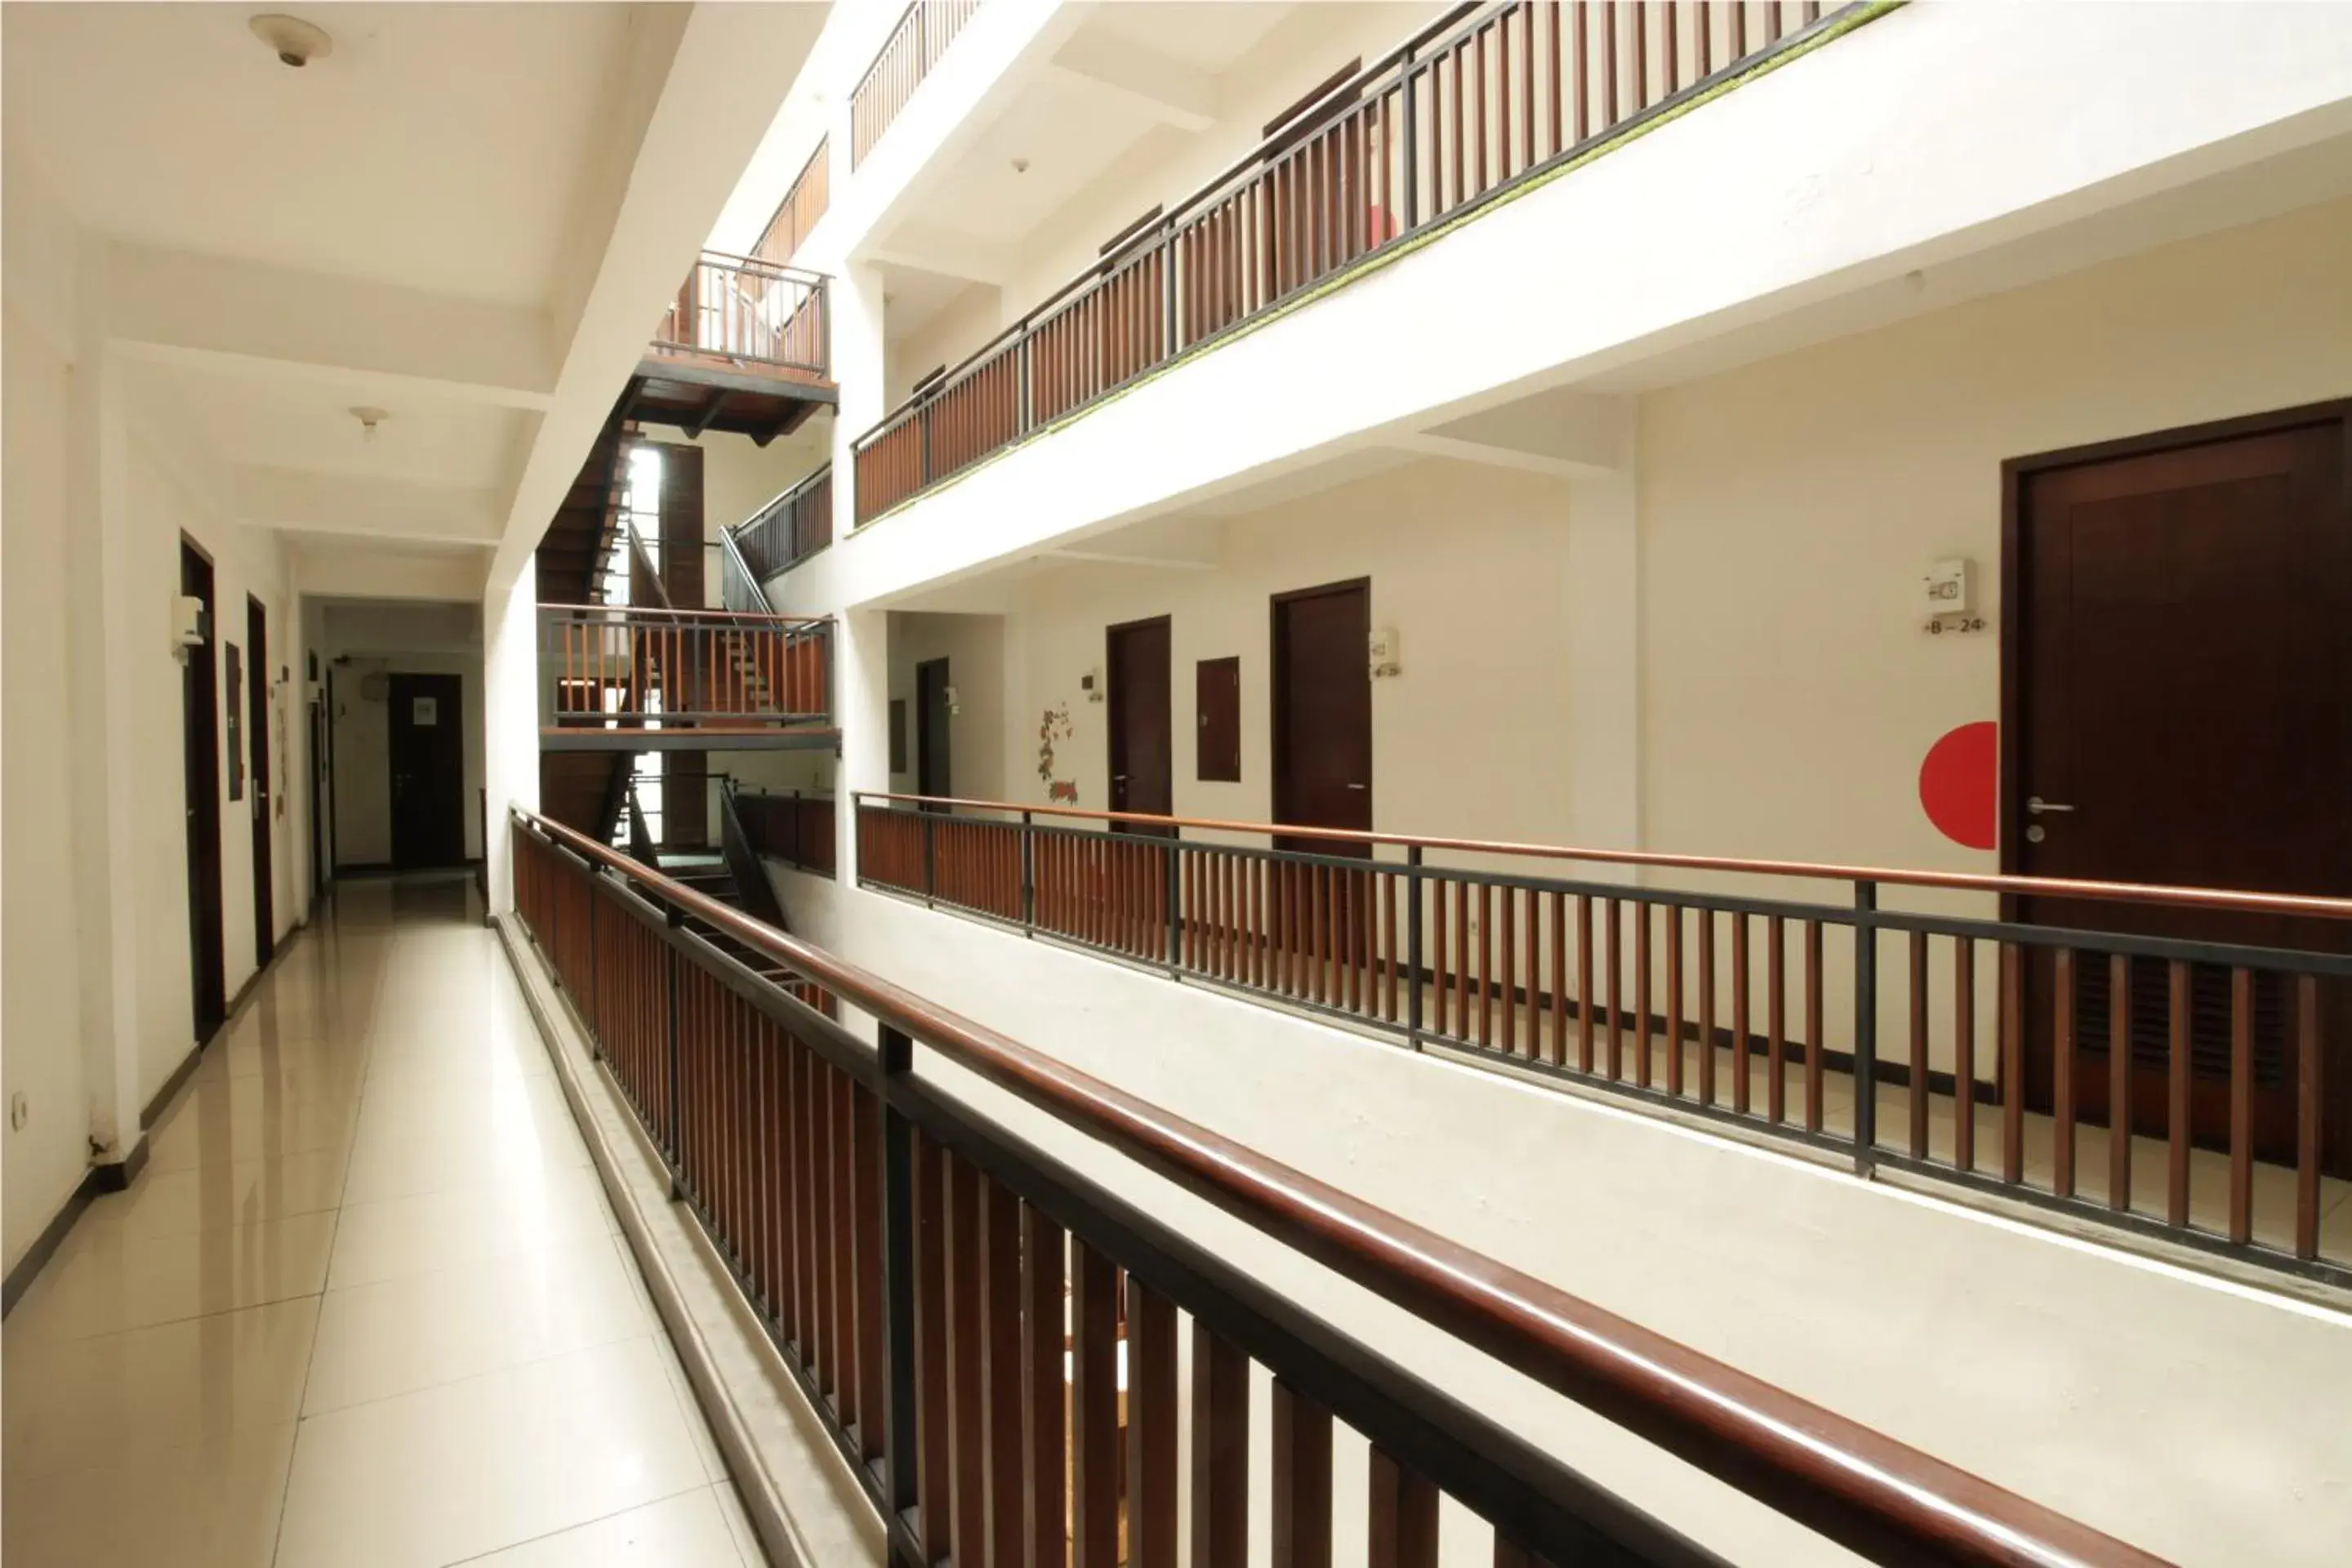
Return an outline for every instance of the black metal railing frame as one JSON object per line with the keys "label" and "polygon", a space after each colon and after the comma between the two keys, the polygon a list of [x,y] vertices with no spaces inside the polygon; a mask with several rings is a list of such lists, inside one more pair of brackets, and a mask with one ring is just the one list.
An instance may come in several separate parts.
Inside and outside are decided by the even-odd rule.
{"label": "black metal railing frame", "polygon": [[[1843,879],[1851,901],[1836,904],[1427,863],[1420,845],[1395,859],[1323,854],[1217,840],[1152,837],[1037,820],[1028,810],[982,816],[853,796],[851,811],[906,818],[919,824],[923,887],[907,887],[875,879],[863,852],[856,857],[856,884],[1021,931],[1024,934],[1160,971],[1172,980],[1212,986],[1450,1053],[1483,1059],[1832,1153],[1865,1180],[1883,1167],[1962,1186],[2149,1237],[2345,1287],[2352,1287],[2352,1260],[2309,1257],[2082,1197],[2048,1193],[1976,1169],[1915,1156],[1880,1138],[1875,1095],[1858,1092],[1860,1084],[1909,1085],[1908,1064],[1880,1050],[1880,939],[1914,933],[1997,944],[2205,964],[2297,977],[2352,979],[2352,955],[2131,934],[1890,909],[1880,902],[1885,884],[1868,878]],[[1677,919],[1689,912],[1772,920],[1849,933],[1852,1012],[1850,1048],[1785,1040],[1786,1066],[1847,1073],[1857,1089],[1848,1130],[1812,1129],[1570,1065],[1509,1052],[1427,1026],[1423,992],[1442,973],[1426,960],[1426,891],[1453,885],[1593,900],[1614,922],[1621,904]],[[1409,1008],[1402,1021],[1218,974],[1184,962],[1180,905],[1183,857],[1226,857],[1307,871],[1400,877],[1410,891],[1400,901],[1408,945],[1400,987]],[[1167,910],[1164,952],[1156,959],[1042,925],[1036,921],[1036,844],[1049,837],[1116,846],[1130,854],[1156,843],[1166,858]],[[1022,914],[1016,919],[940,893],[935,840],[940,824],[992,826],[1017,836]],[[1603,994],[1566,1004],[1572,1019],[1586,1006],[1642,1041],[1666,1035],[1670,1016],[1695,1033],[1695,1013],[1638,1012],[1626,988],[1604,978]],[[1474,995],[1492,980],[1482,963],[1468,985]],[[1767,1043],[1751,1031],[1748,1051],[1761,1060]],[[1974,1097],[1989,1081],[1969,1068]],[[1832,968],[1823,967],[1824,1001]]]}
{"label": "black metal railing frame", "polygon": [[[1517,0],[1486,0],[1486,4],[1457,8],[1291,116],[1289,121],[1237,163],[1088,268],[955,366],[893,409],[851,445],[858,455],[919,419],[1009,352],[1016,356],[1017,410],[1013,445],[1209,346],[1274,310],[1434,227],[1456,221],[1740,78],[1849,25],[1855,14],[1885,8],[1875,0],[1853,0],[1692,82],[1464,200],[1421,215],[1411,133],[1418,83],[1454,45],[1512,9]],[[1392,232],[1374,240],[1334,268],[1305,277],[1208,331],[1184,333],[1177,254],[1182,235],[1254,178],[1286,146],[1312,141],[1332,130],[1349,112],[1328,113],[1333,103],[1377,100],[1393,92],[1401,96],[1407,147],[1398,190],[1403,211]],[[1166,331],[1160,348],[1123,377],[1071,401],[1043,422],[1034,416],[1029,346],[1057,317],[1155,258],[1160,262],[1161,314]],[[918,482],[892,509],[1003,447],[991,448],[934,471],[929,429],[925,429]]]}
{"label": "black metal railing frame", "polygon": [[[834,794],[819,791],[804,791],[795,786],[784,786],[781,791],[761,786],[746,787],[730,774],[726,787],[737,799],[787,799],[798,804],[803,802],[822,802],[835,805],[838,828],[838,799]],[[793,843],[788,851],[767,845],[754,845],[759,852],[804,873],[830,878],[835,875],[833,867],[814,865],[802,854],[795,812],[796,826]]]}
{"label": "black metal railing frame", "polygon": [[[1381,1447],[1549,1562],[1721,1565],[1724,1561],[1528,1444],[1524,1438],[1300,1307],[1251,1273],[1101,1185],[918,1072],[912,1038],[886,1024],[870,1044],[685,925],[687,911],[628,886],[516,816],[510,830],[531,838],[563,873],[587,879],[591,952],[599,919],[634,921],[663,942],[671,1002],[665,1023],[668,1116],[657,1119],[614,1073],[605,1075],[633,1110],[669,1180],[671,1198],[688,1206],[836,1448],[885,1521],[894,1568],[910,1568],[923,1559],[913,1512],[916,1445],[914,1132],[958,1155]],[[875,1098],[879,1108],[886,1410],[883,1455],[867,1459],[864,1435],[840,1419],[812,1368],[818,1347],[792,1341],[683,1160],[688,1136],[677,1071],[677,965],[692,963]],[[562,973],[556,937],[518,897],[520,921],[596,1060],[603,1061],[593,990],[580,995]],[[547,919],[561,919],[561,903],[547,900]]]}
{"label": "black metal railing frame", "polygon": [[813,489],[830,477],[831,466],[828,462],[786,489],[747,519],[723,531],[724,536],[736,547],[749,574],[756,580],[771,577],[829,547],[837,530],[828,526],[825,542],[803,552],[795,536],[782,552],[768,549],[768,536],[780,525],[798,534],[798,505]]}

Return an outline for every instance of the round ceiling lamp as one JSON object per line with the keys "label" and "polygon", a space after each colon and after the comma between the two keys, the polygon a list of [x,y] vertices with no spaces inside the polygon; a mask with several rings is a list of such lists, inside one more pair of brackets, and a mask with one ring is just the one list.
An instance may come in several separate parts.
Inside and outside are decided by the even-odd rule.
{"label": "round ceiling lamp", "polygon": [[284,14],[261,14],[250,17],[249,26],[254,35],[273,50],[281,64],[299,69],[332,53],[332,40],[323,29],[303,19]]}

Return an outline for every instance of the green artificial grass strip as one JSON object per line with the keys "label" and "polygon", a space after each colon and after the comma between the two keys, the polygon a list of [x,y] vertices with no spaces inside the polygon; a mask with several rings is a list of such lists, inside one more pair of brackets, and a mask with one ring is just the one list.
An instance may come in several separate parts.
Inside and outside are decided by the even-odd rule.
{"label": "green artificial grass strip", "polygon": [[1399,261],[1454,231],[1511,204],[1677,120],[1731,91],[1798,59],[1906,5],[1911,0],[1870,0],[1837,16],[1815,37],[1771,55],[1685,101],[1547,170],[1454,214],[1393,245],[1376,251],[1275,307],[1189,347],[1172,358],[935,482],[851,530],[855,534],[943,492],[1040,439],[1069,426],[1206,355],[1245,338],[1338,291]]}

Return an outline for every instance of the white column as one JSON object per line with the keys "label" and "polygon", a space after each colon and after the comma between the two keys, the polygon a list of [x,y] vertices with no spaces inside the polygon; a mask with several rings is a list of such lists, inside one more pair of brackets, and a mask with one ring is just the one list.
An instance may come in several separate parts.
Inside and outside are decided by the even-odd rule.
{"label": "white column", "polygon": [[486,844],[489,909],[495,914],[513,908],[512,875],[506,823],[509,807],[538,809],[541,730],[543,720],[539,663],[534,572],[528,561],[517,580],[501,590],[493,585],[483,600],[485,665],[484,765],[487,799]]}
{"label": "white column", "polygon": [[888,613],[877,609],[844,611],[837,618],[835,632],[836,721],[842,731],[842,752],[836,774],[836,876],[842,887],[854,886],[856,879],[855,791],[888,791]]}
{"label": "white column", "polygon": [[[140,589],[135,552],[140,547],[127,494],[129,456],[120,367],[107,352],[93,289],[86,289],[71,384],[68,447],[68,629],[73,713],[70,743],[79,790],[71,826],[81,937],[78,979],[92,1136],[108,1159],[121,1160],[138,1142],[142,1031],[175,1028],[185,1045],[193,1011],[169,1021],[142,1019],[139,981],[146,965],[175,966],[184,976],[191,963],[184,929],[176,951],[142,953],[138,942],[138,885],[141,878],[162,879],[179,889],[177,908],[187,908],[184,860],[143,868],[135,863],[137,813],[163,811],[184,824],[186,804],[182,780],[138,775],[131,705],[142,665],[170,656],[173,602]],[[173,542],[172,584],[177,593],[177,542]]]}
{"label": "white column", "polygon": [[1578,475],[1570,488],[1570,542],[1564,609],[1569,629],[1568,714],[1570,740],[1568,785],[1572,843],[1595,847],[1635,849],[1643,845],[1640,705],[1641,643],[1636,416],[1633,399],[1613,399],[1606,431],[1596,431],[1608,455],[1606,468]]}

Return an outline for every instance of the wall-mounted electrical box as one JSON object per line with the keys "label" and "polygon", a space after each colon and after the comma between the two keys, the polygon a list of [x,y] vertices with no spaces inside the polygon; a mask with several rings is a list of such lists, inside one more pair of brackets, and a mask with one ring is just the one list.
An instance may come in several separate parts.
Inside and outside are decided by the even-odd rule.
{"label": "wall-mounted electrical box", "polygon": [[1375,679],[1397,676],[1402,673],[1400,633],[1392,626],[1383,626],[1371,631],[1369,641],[1370,674]]}
{"label": "wall-mounted electrical box", "polygon": [[202,647],[209,638],[208,612],[203,598],[194,595],[178,595],[174,601],[173,638],[174,647]]}
{"label": "wall-mounted electrical box", "polygon": [[1971,563],[1964,557],[1939,559],[1932,563],[1923,581],[1926,610],[1931,615],[1965,616],[1972,613],[1974,606]]}

